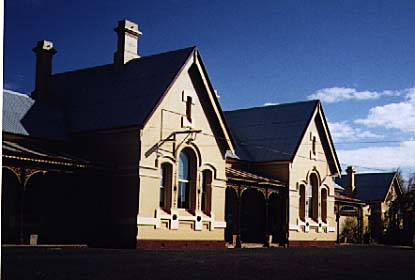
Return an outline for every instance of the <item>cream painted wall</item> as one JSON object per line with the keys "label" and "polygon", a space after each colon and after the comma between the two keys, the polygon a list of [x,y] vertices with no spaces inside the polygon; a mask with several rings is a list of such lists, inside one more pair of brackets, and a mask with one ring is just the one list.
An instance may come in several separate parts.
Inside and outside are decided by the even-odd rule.
{"label": "cream painted wall", "polygon": [[[334,210],[334,174],[331,174],[328,162],[328,158],[321,144],[321,138],[324,134],[324,131],[318,131],[316,121],[319,116],[320,112],[317,110],[315,115],[305,133],[295,157],[291,165],[289,176],[289,241],[336,241],[336,222]],[[305,184],[307,189],[307,185],[309,181],[309,176],[312,172],[317,173],[321,182],[319,188],[319,219],[315,221],[309,218],[307,212],[309,207],[305,206],[306,212],[306,217],[305,221],[300,221],[299,210],[299,190],[300,184]],[[325,187],[328,191],[327,204],[327,224],[321,220],[321,188]],[[315,136],[317,141],[316,150],[316,155],[312,155],[312,140]]]}
{"label": "cream painted wall", "polygon": [[[155,111],[141,132],[141,158],[139,166],[140,187],[137,239],[180,240],[224,240],[223,230],[225,226],[225,196],[226,184],[224,155],[226,148],[223,141],[215,139],[214,135],[219,136],[213,132],[221,129],[212,117],[210,123],[205,113],[212,111],[212,105],[208,103],[206,97],[207,91],[203,90],[203,85],[197,84],[197,89],[188,72],[195,58],[193,58],[185,65],[183,70]],[[200,204],[201,194],[197,194],[197,204],[196,213],[191,213],[187,211],[177,209],[177,191],[172,192],[172,208],[165,210],[159,207],[160,165],[164,162],[169,162],[173,167],[173,190],[177,187],[177,164],[180,151],[188,146],[198,154],[197,164],[197,186],[199,190],[201,183],[201,172],[206,169],[213,171],[212,190],[212,204],[211,213],[202,213]],[[185,116],[186,112],[186,96],[192,96],[192,123],[188,122]],[[189,133],[177,134],[173,140],[162,143],[162,139],[166,139],[174,132],[185,131],[189,129],[183,126],[191,126],[191,130],[201,130],[201,133]],[[196,221],[198,216],[202,218],[201,222]],[[178,220],[174,220],[173,215],[177,215]]]}

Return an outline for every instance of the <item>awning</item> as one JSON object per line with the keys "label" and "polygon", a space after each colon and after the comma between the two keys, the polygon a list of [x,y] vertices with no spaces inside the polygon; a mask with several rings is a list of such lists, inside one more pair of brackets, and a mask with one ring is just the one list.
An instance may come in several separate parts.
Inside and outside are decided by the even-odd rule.
{"label": "awning", "polygon": [[233,181],[237,182],[248,183],[258,185],[266,185],[282,187],[286,187],[288,185],[287,184],[275,179],[269,178],[262,176],[249,172],[229,167],[226,167],[226,173],[227,181]]}
{"label": "awning", "polygon": [[346,196],[339,194],[336,193],[335,196],[335,200],[336,202],[340,202],[350,204],[357,204],[362,205],[367,204],[364,201],[354,198]]}
{"label": "awning", "polygon": [[2,140],[2,154],[3,158],[7,159],[30,162],[35,163],[41,163],[54,165],[69,166],[81,168],[87,167],[91,163],[89,161],[67,153],[66,152],[53,150],[52,148],[47,148],[39,144],[31,143],[24,143]]}

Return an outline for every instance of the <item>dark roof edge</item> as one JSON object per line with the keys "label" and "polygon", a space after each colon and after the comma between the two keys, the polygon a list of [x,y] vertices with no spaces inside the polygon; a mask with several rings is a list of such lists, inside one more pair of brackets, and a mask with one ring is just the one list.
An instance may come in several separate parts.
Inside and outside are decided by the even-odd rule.
{"label": "dark roof edge", "polygon": [[341,176],[341,165],[336,152],[334,144],[329,128],[324,112],[320,102],[319,103],[320,111],[322,115],[322,118],[324,123],[327,128],[327,133],[330,143],[331,144],[337,167],[339,173],[337,174]]}
{"label": "dark roof edge", "polygon": [[220,116],[224,124],[226,130],[229,136],[229,140],[230,140],[233,147],[235,150],[236,144],[235,146],[235,141],[229,126],[226,119],[224,115],[224,112],[221,107],[218,99],[215,93],[215,91],[210,80],[208,73],[200,53],[196,47],[197,54],[199,58],[200,64],[205,76],[211,92],[212,92],[214,101],[215,101],[215,105],[217,106]]}

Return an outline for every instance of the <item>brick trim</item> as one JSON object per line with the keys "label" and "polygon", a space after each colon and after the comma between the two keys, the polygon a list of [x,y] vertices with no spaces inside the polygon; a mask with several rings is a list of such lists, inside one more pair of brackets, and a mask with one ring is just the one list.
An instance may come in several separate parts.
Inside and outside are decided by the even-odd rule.
{"label": "brick trim", "polygon": [[138,249],[200,249],[221,248],[226,248],[226,244],[225,241],[211,240],[137,240],[136,247]]}

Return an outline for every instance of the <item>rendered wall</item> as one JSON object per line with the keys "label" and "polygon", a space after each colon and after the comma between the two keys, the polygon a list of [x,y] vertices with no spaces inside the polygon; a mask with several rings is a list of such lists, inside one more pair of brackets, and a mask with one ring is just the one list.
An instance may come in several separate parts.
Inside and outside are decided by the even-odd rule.
{"label": "rendered wall", "polygon": [[[165,97],[157,107],[141,133],[141,139],[142,147],[139,166],[140,186],[139,207],[137,221],[138,232],[137,237],[138,241],[143,240],[224,240],[224,229],[227,225],[224,221],[226,180],[225,173],[225,161],[226,143],[221,137],[220,128],[216,119],[210,99],[203,80],[198,73],[198,68],[190,60],[169,90]],[[178,171],[178,156],[185,147],[193,150],[197,156],[197,174],[196,183],[197,191],[201,186],[201,174],[203,170],[209,170],[213,173],[211,207],[211,213],[202,213],[201,208],[201,193],[195,192],[196,208],[194,212],[177,208]],[[161,180],[160,167],[164,163],[172,164],[173,174],[171,198],[172,203],[170,209],[160,209],[159,204],[160,180]],[[189,95],[192,99],[192,122],[187,121],[186,115],[186,100]],[[192,133],[184,133],[189,130],[200,130],[200,132]],[[163,142],[163,139],[171,139]]]}
{"label": "rendered wall", "polygon": [[[314,119],[310,124],[305,133],[290,169],[289,192],[289,241],[334,241],[336,240],[336,220],[334,210],[334,178],[330,171],[327,152],[323,147],[322,142],[322,137],[325,137],[324,132],[321,128],[321,122],[319,125]],[[316,220],[308,217],[307,208],[305,205],[305,220],[300,220],[299,189],[301,184],[306,185],[306,194],[310,176],[314,172],[320,179],[318,195],[318,219]],[[328,192],[327,201],[327,222],[322,221],[321,216],[321,188],[326,188]],[[312,149],[312,138],[316,136],[316,152],[313,156]],[[319,118],[318,113],[315,119]]]}

